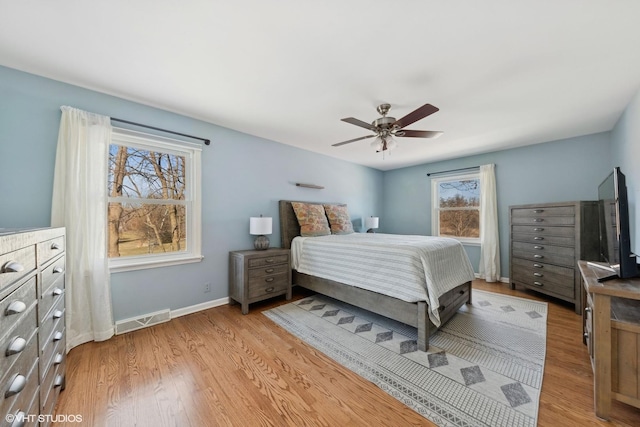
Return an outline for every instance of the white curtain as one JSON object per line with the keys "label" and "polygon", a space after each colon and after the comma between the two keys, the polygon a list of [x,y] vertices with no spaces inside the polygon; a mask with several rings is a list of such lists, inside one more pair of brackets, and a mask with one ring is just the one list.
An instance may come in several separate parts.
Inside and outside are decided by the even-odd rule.
{"label": "white curtain", "polygon": [[495,168],[495,164],[489,164],[480,166],[480,185],[481,189],[480,198],[480,235],[481,245],[479,269],[479,277],[489,282],[500,281],[500,258],[499,241],[498,218],[496,189]]}
{"label": "white curtain", "polygon": [[107,159],[112,130],[109,117],[98,115],[63,105],[59,131],[54,179],[51,226],[66,226],[66,338],[67,350],[86,342],[108,340],[114,332],[107,251],[106,233],[107,215]]}

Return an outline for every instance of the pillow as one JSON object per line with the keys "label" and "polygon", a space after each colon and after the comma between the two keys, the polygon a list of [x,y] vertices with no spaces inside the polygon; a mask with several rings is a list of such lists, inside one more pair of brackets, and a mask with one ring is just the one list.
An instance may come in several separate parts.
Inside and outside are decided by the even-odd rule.
{"label": "pillow", "polygon": [[331,233],[323,206],[319,204],[312,204],[297,202],[292,202],[292,205],[300,226],[300,234],[304,237],[313,237],[317,236],[330,235]]}
{"label": "pillow", "polygon": [[354,233],[354,231],[347,208],[347,205],[336,205],[327,204],[323,205],[330,224],[331,234],[349,234]]}

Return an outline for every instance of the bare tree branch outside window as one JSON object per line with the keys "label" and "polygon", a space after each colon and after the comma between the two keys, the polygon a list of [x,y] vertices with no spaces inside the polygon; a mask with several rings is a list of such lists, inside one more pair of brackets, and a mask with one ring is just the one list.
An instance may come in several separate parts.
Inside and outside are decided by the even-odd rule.
{"label": "bare tree branch outside window", "polygon": [[109,212],[108,239],[109,257],[118,257],[186,251],[186,205],[185,201],[186,179],[186,170],[185,157],[177,155],[111,144],[109,154]]}
{"label": "bare tree branch outside window", "polygon": [[480,234],[479,218],[480,210],[480,186],[479,179],[466,179],[460,180],[443,181],[438,183],[438,191],[439,201],[438,205],[439,225],[439,236],[446,236],[468,238],[479,238]]}

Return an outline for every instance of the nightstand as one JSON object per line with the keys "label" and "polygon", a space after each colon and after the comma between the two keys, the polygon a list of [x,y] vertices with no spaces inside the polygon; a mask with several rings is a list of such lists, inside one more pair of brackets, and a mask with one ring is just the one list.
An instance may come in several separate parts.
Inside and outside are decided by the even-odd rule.
{"label": "nightstand", "polygon": [[265,250],[253,250],[233,251],[229,253],[229,293],[230,303],[237,302],[241,304],[242,314],[248,314],[248,304],[285,294],[288,301],[292,296],[292,282],[290,262],[290,253],[289,249],[272,248]]}

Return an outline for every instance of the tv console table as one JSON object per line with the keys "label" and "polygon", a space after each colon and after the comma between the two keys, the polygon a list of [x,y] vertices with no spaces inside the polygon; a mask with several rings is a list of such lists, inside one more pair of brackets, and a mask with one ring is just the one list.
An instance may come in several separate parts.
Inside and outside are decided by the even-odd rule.
{"label": "tv console table", "polygon": [[581,273],[584,290],[583,297],[583,341],[587,346],[594,374],[594,407],[596,415],[600,418],[608,420],[610,416],[612,399],[640,408],[640,279],[617,279],[599,283],[598,278],[612,274],[609,271],[588,265],[586,261],[579,261],[578,265]]}

